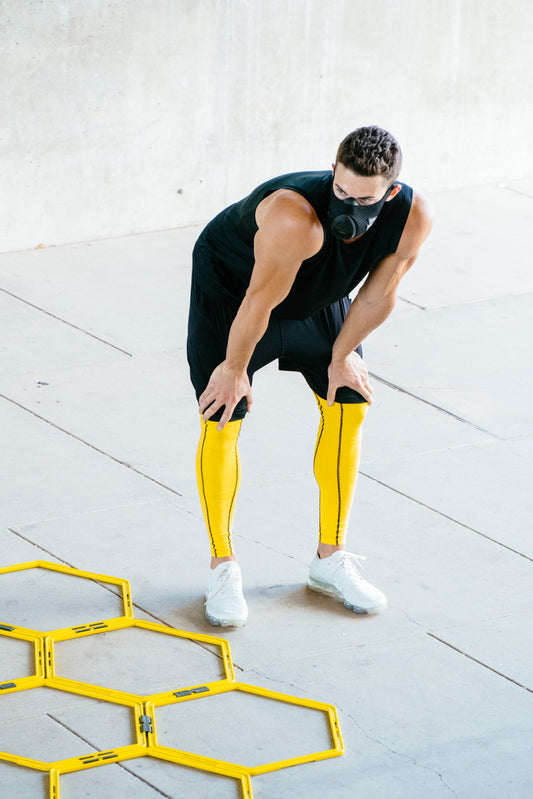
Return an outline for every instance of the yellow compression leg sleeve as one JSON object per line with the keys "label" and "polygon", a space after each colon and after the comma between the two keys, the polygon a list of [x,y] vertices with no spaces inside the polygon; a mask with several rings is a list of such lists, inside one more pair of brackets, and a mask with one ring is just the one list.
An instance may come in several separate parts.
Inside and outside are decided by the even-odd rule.
{"label": "yellow compression leg sleeve", "polygon": [[235,503],[240,483],[241,472],[238,445],[238,438],[243,420],[228,422],[222,430],[218,431],[216,422],[201,420],[202,429],[196,456],[196,472],[199,495],[203,513],[210,540],[212,557],[225,557],[233,554],[232,548],[231,535]]}
{"label": "yellow compression leg sleeve", "polygon": [[320,490],[320,516],[319,539],[322,543],[334,545],[344,545],[359,465],[362,424],[368,407],[367,403],[354,404],[344,403],[335,403],[330,408],[325,400],[316,395],[321,417],[314,457],[314,473]]}

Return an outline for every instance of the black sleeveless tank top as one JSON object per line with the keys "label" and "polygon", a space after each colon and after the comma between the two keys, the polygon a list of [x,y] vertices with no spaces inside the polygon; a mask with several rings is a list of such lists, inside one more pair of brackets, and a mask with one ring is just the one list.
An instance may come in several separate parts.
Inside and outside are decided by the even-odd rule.
{"label": "black sleeveless tank top", "polygon": [[256,208],[265,197],[278,189],[290,189],[304,196],[312,206],[323,226],[324,240],[320,252],[303,261],[288,295],[272,312],[275,317],[303,319],[347,296],[383,258],[396,251],[410,210],[413,192],[409,186],[403,184],[400,192],[384,206],[375,222],[362,237],[348,245],[332,235],[328,220],[328,208],[333,179],[331,171],[291,173],[272,179],[262,184],[247,197],[223,210],[204,229],[196,243],[194,257],[194,277],[202,291],[212,297],[240,304],[248,287],[254,263],[253,240],[258,228],[255,217]]}

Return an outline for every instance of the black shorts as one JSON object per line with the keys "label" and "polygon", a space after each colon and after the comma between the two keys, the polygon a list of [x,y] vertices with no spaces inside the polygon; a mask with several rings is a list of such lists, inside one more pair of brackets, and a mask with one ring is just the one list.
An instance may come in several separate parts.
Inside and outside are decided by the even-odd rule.
{"label": "black shorts", "polygon": [[[332,347],[344,320],[350,304],[349,298],[345,298],[303,320],[284,319],[271,316],[267,330],[255,349],[247,370],[251,383],[254,372],[278,358],[280,370],[297,371],[301,373],[312,390],[323,399],[327,398],[328,382],[328,369],[331,359]],[[204,293],[193,278],[188,327],[187,354],[192,382],[198,399],[203,392],[215,367],[225,359],[227,342],[230,328],[239,307],[224,299],[210,297]],[[340,387],[336,393],[336,401],[343,403],[362,403],[366,401],[362,395],[348,387]],[[243,396],[234,410],[232,420],[243,419],[246,413],[246,400]],[[218,422],[223,411],[222,407],[211,419]],[[362,356],[362,348],[358,347],[357,352]]]}

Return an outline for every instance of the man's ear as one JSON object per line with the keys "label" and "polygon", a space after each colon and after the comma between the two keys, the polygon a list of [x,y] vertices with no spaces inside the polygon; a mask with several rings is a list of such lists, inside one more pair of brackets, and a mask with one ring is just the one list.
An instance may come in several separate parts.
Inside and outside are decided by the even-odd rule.
{"label": "man's ear", "polygon": [[402,188],[400,184],[394,184],[386,200],[386,202],[387,202],[392,199],[398,194],[401,189]]}
{"label": "man's ear", "polygon": [[335,163],[332,163],[332,175],[336,174],[335,173],[335,165],[336,167]]}

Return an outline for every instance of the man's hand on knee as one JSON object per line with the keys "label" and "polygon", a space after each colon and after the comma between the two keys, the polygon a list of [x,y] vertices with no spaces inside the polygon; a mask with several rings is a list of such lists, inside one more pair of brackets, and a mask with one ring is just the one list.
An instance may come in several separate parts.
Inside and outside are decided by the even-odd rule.
{"label": "man's hand on knee", "polygon": [[370,406],[372,403],[372,388],[369,381],[368,372],[365,362],[355,351],[350,353],[347,357],[332,360],[328,369],[328,386],[327,401],[330,406],[334,404],[337,389],[345,386],[353,389],[363,396]]}
{"label": "man's hand on knee", "polygon": [[199,399],[199,410],[203,417],[204,421],[208,421],[221,407],[226,406],[217,427],[218,430],[222,430],[231,417],[236,406],[242,397],[246,398],[247,408],[250,412],[253,400],[251,387],[246,371],[242,372],[229,369],[223,361],[214,370],[206,388]]}

